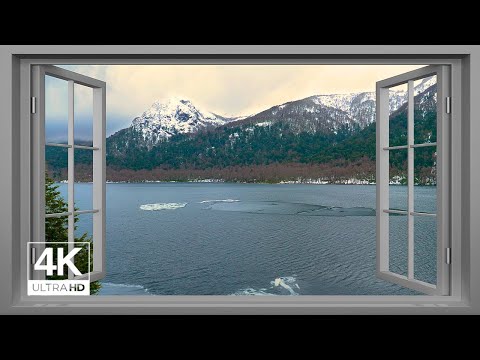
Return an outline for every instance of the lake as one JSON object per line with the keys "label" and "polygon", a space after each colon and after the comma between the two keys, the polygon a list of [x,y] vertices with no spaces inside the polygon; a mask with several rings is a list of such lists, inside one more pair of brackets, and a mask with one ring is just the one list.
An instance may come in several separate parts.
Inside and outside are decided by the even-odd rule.
{"label": "lake", "polygon": [[[238,184],[226,183],[136,183],[132,184],[107,184],[106,240],[107,244],[107,273],[100,295],[348,295],[409,295],[418,293],[375,278],[375,185]],[[433,281],[436,275],[435,248],[435,218],[423,217],[415,225],[415,276],[426,281]],[[406,273],[406,216],[391,216],[391,249],[390,260],[393,271]],[[436,187],[415,187],[415,202],[423,211],[435,211]],[[75,187],[76,206],[85,210],[92,207],[92,184],[78,183]],[[406,186],[390,186],[391,208],[402,208],[406,200]],[[78,224],[77,235],[91,231],[92,214],[82,214]],[[67,184],[60,184],[61,194],[66,194]]]}

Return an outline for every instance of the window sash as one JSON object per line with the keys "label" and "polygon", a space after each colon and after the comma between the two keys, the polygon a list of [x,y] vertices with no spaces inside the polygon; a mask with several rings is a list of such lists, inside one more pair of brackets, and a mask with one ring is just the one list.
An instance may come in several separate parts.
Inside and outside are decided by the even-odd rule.
{"label": "window sash", "polygon": [[[377,276],[385,280],[431,295],[450,295],[450,266],[446,264],[446,249],[450,247],[449,224],[450,215],[449,210],[450,144],[450,134],[449,127],[451,115],[446,113],[446,97],[450,96],[450,66],[435,65],[422,68],[377,82],[377,118],[376,122],[377,142],[377,177]],[[414,81],[433,75],[437,75],[437,143],[414,144]],[[437,283],[432,285],[414,278],[414,220],[415,216],[435,216],[437,220]],[[437,213],[418,212],[414,211],[414,148],[437,146]],[[406,145],[389,147],[389,88],[408,83],[408,140]],[[390,209],[389,204],[389,152],[407,148],[408,154],[408,189],[407,193],[408,207],[406,211]],[[394,273],[389,270],[389,214],[401,214],[407,216],[408,239],[407,251],[408,271],[407,276]]]}
{"label": "window sash", "polygon": [[[93,269],[90,273],[90,280],[95,281],[105,277],[105,221],[106,165],[105,161],[106,131],[106,84],[101,81],[64,69],[49,65],[33,65],[32,70],[32,94],[37,100],[37,112],[32,115],[33,152],[34,160],[32,164],[32,188],[34,195],[32,201],[32,210],[33,242],[40,242],[36,247],[42,252],[44,245],[40,244],[45,241],[45,218],[68,216],[68,242],[74,242],[74,221],[75,215],[93,213]],[[68,154],[68,211],[64,213],[50,214],[45,214],[45,146],[51,146],[67,148]],[[45,143],[45,75],[68,81],[68,144]],[[93,89],[93,146],[78,145],[74,144],[74,84],[82,85]],[[93,152],[93,208],[85,210],[75,210],[74,197],[74,152],[77,149]],[[74,276],[69,270],[68,279],[80,279],[88,275]],[[44,274],[34,273],[35,279],[44,278]],[[68,251],[72,250],[74,245],[69,243]]]}

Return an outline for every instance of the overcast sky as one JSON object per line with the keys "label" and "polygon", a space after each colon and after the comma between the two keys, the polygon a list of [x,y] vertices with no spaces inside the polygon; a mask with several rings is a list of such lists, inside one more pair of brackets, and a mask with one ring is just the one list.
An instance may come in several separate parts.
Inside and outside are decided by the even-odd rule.
{"label": "overcast sky", "polygon": [[[304,98],[312,95],[374,91],[376,81],[421,67],[408,65],[245,65],[71,65],[63,67],[107,82],[107,135],[130,125],[132,119],[150,107],[155,100],[164,101],[174,96],[188,99],[201,108],[221,115],[230,116],[249,115],[288,101]],[[47,116],[53,129],[66,112],[66,85],[60,80],[46,81],[47,104]],[[89,118],[91,113],[91,92],[76,90],[75,112],[79,122],[79,133],[82,118]]]}

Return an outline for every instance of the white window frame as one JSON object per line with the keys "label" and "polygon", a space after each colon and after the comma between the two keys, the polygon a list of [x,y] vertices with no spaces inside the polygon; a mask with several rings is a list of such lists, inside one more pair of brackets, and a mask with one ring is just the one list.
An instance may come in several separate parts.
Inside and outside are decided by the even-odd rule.
{"label": "white window frame", "polygon": [[[69,268],[68,279],[80,280],[89,278],[91,282],[99,280],[105,277],[106,270],[105,261],[105,243],[106,239],[105,226],[106,191],[106,86],[105,82],[58,67],[50,65],[32,65],[32,75],[31,102],[36,111],[32,111],[32,192],[32,243],[39,242],[35,246],[39,255],[45,246],[45,219],[52,217],[68,217],[68,252],[74,249],[75,233],[74,219],[76,215],[87,214],[92,214],[93,224],[93,271],[76,277]],[[68,211],[64,213],[45,214],[45,149],[49,146],[66,148],[68,153]],[[68,85],[68,120],[68,144],[45,143],[45,76],[52,77],[66,81]],[[74,195],[75,184],[74,163],[74,156],[76,149],[83,151],[93,151],[93,209],[75,210]],[[75,127],[74,96],[75,83],[93,89],[93,142],[91,146],[75,145]],[[31,279],[45,279],[45,272],[36,271],[31,274]],[[29,259],[30,263],[36,259]]]}
{"label": "white window frame", "polygon": [[[0,242],[0,281],[11,284],[0,297],[1,310],[10,313],[34,313],[41,305],[50,304],[42,310],[47,313],[104,313],[108,307],[109,313],[232,313],[403,313],[467,313],[480,312],[480,288],[472,278],[480,275],[480,267],[474,264],[480,257],[480,245],[473,239],[480,234],[480,226],[472,218],[480,213],[478,203],[480,191],[472,186],[480,181],[480,171],[472,166],[471,131],[480,131],[480,126],[470,119],[480,115],[480,107],[472,100],[480,91],[480,74],[473,65],[480,65],[480,48],[469,45],[457,47],[451,46],[316,46],[312,45],[259,47],[251,46],[140,46],[127,48],[119,46],[49,46],[41,47],[14,45],[0,51],[0,68],[2,76],[12,76],[12,83],[0,84],[7,97],[0,100],[0,111],[13,121],[2,126],[8,132],[0,135],[0,155],[7,164],[11,164],[14,173],[20,180],[16,184],[0,178],[0,183],[12,189],[11,199],[0,205],[2,209],[8,207],[0,221],[6,228],[5,236],[13,241]],[[183,296],[125,297],[111,296],[75,298],[27,298],[24,290],[26,275],[26,242],[31,236],[31,151],[31,125],[29,121],[30,73],[33,64],[173,64],[197,64],[426,64],[452,65],[452,154],[451,191],[452,285],[450,296],[328,296],[272,297]]]}
{"label": "white window frame", "polygon": [[[450,123],[451,107],[447,99],[451,99],[450,65],[431,65],[377,82],[376,87],[376,104],[377,108],[376,127],[376,190],[377,244],[376,248],[377,276],[382,279],[430,295],[448,295],[450,291],[450,256],[451,252],[450,237],[450,164],[451,160],[450,147]],[[416,212],[414,206],[414,152],[416,147],[435,146],[437,150],[437,213]],[[436,75],[437,81],[437,143],[414,143],[414,81]],[[415,245],[414,232],[414,219],[418,216],[435,216],[437,221],[437,278],[435,284],[430,284],[414,278],[414,249]],[[389,153],[407,149],[408,156],[407,209],[403,210],[391,209],[389,205]],[[389,102],[389,92],[391,87],[407,84],[408,99],[407,104],[407,143],[399,146],[389,146],[389,123],[390,119]],[[389,266],[389,226],[390,214],[407,215],[407,276],[391,272]]]}

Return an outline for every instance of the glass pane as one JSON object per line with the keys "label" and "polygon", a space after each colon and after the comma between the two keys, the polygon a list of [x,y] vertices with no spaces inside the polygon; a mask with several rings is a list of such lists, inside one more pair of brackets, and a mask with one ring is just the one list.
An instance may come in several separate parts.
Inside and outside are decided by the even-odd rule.
{"label": "glass pane", "polygon": [[45,161],[46,175],[45,182],[46,186],[45,193],[45,213],[59,213],[68,211],[68,186],[66,182],[68,179],[68,153],[67,148],[47,146],[45,148]]}
{"label": "glass pane", "polygon": [[68,139],[68,82],[64,80],[59,79],[49,76],[45,76],[45,139],[47,143],[67,143]]}
{"label": "glass pane", "polygon": [[74,153],[75,161],[75,185],[74,190],[75,206],[81,210],[89,210],[93,209],[93,187],[92,183],[93,179],[93,151],[84,149],[75,149]]}
{"label": "glass pane", "polygon": [[436,176],[436,146],[430,146],[428,147],[414,148],[414,173],[415,181],[414,196],[414,211],[435,213],[437,209]]}
{"label": "glass pane", "polygon": [[407,85],[403,84],[389,89],[389,108],[390,112],[389,123],[389,146],[396,146],[407,145],[408,140],[407,121],[407,114],[408,92]]}
{"label": "glass pane", "polygon": [[408,275],[408,263],[407,259],[408,241],[408,237],[407,216],[405,215],[389,214],[389,270],[394,273],[406,276]]}
{"label": "glass pane", "polygon": [[414,105],[414,142],[417,144],[436,142],[437,124],[437,77],[435,75],[430,77],[418,80],[414,82],[414,94],[415,98]]}
{"label": "glass pane", "polygon": [[408,179],[408,149],[389,150],[390,177],[389,194],[389,209],[408,210],[408,189],[407,185]]}
{"label": "glass pane", "polygon": [[414,216],[414,278],[418,280],[433,284],[436,284],[437,250],[437,222],[436,217],[424,216]]}
{"label": "glass pane", "polygon": [[[77,220],[75,224],[75,242],[85,242],[90,243],[90,271],[93,271],[93,216],[96,214],[80,214],[75,216]],[[85,251],[85,254],[81,256],[75,258],[75,264],[79,270],[82,274],[86,273],[88,269],[88,257]]]}
{"label": "glass pane", "polygon": [[74,86],[74,143],[77,145],[81,145],[92,146],[93,140],[93,89],[88,87],[76,84]]}

